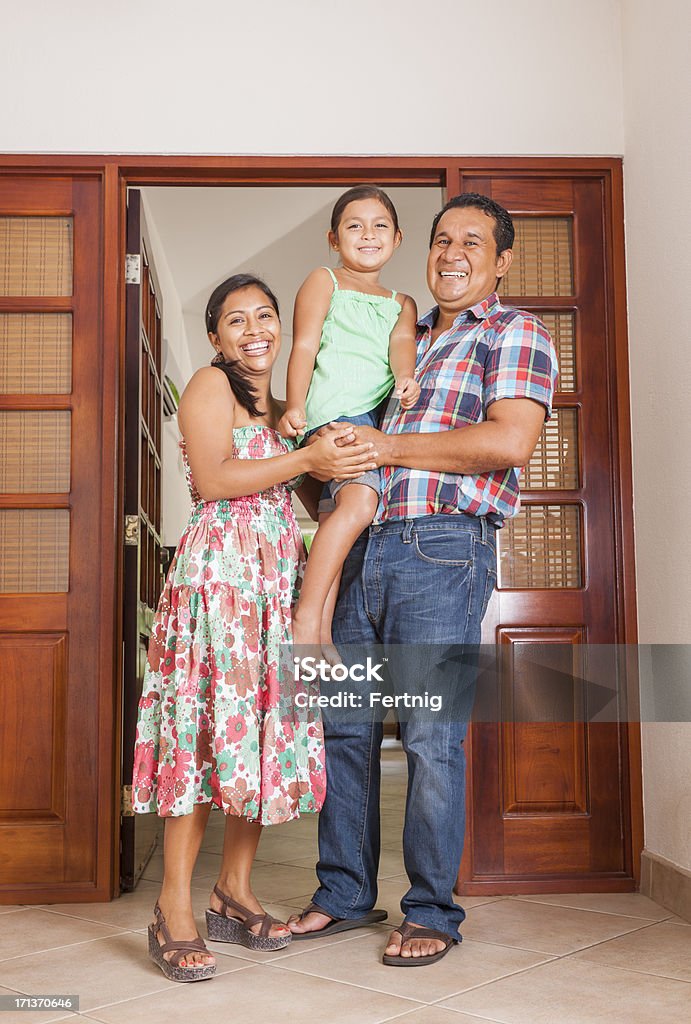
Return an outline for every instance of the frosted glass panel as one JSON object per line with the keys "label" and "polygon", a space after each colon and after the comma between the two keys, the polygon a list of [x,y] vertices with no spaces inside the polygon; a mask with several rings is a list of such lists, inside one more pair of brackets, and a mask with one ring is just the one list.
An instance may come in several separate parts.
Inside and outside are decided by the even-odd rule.
{"label": "frosted glass panel", "polygon": [[65,493],[70,491],[70,411],[0,411],[0,493]]}
{"label": "frosted glass panel", "polygon": [[0,217],[0,296],[66,296],[72,294],[72,270],[73,226],[71,217]]}
{"label": "frosted glass panel", "polygon": [[499,291],[500,295],[523,296],[560,296],[573,294],[572,247],[572,232],[571,219],[564,217],[513,217],[516,234],[513,248],[514,256],[512,266],[500,282]]}
{"label": "frosted glass panel", "polygon": [[576,588],[582,586],[580,508],[573,505],[527,505],[498,532],[499,587],[507,589],[523,589],[546,588],[553,589]]}
{"label": "frosted glass panel", "polygon": [[0,313],[0,394],[64,394],[71,392],[72,348],[72,313]]}
{"label": "frosted glass panel", "polygon": [[545,324],[554,342],[557,353],[559,366],[559,376],[557,384],[557,392],[573,392],[577,389],[575,317],[574,313],[553,313],[539,312],[539,317]]}
{"label": "frosted glass panel", "polygon": [[576,489],[579,485],[578,432],[577,427],[577,409],[560,408],[554,410],[552,417],[545,425],[533,455],[522,476],[522,488],[536,490],[559,489]]}
{"label": "frosted glass panel", "polygon": [[0,509],[0,592],[66,592],[69,588],[69,509]]}

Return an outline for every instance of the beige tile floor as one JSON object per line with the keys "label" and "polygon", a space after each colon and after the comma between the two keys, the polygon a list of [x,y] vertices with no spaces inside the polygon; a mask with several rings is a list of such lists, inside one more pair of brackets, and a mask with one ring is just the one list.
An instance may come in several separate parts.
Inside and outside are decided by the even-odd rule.
{"label": "beige tile floor", "polygon": [[[0,1024],[24,1024],[62,1019],[98,1021],[108,1024],[193,1024],[209,1021],[237,1024],[370,1024],[387,1021],[417,1024],[676,1024],[691,1019],[691,926],[639,894],[567,895],[463,898],[467,912],[463,944],[435,966],[410,971],[385,968],[379,961],[387,930],[384,925],[293,945],[269,955],[222,944],[211,944],[218,957],[218,974],[212,982],[185,986],[168,982],[146,956],[146,930],[162,871],[161,855],[154,855],[136,892],[111,903],[0,908],[0,995],[66,993],[80,995],[80,1013],[65,1016],[64,1011],[0,1013]],[[254,874],[255,890],[270,912],[283,919],[310,899],[315,879],[316,821],[306,818],[264,833]],[[396,924],[400,919],[399,899],[407,887],[400,850],[400,833],[405,791],[405,764],[399,751],[387,750],[384,755],[383,842],[379,904]],[[195,906],[202,935],[206,901],[218,867],[223,820],[213,814],[194,880]]]}

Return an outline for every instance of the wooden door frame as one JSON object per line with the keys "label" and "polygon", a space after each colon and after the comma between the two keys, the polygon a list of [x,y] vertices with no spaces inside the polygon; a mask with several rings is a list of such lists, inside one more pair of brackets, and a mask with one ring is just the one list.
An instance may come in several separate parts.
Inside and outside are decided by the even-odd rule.
{"label": "wooden door frame", "polygon": [[[98,683],[101,710],[97,777],[112,799],[99,800],[99,852],[107,863],[100,860],[99,877],[98,894],[105,899],[117,892],[119,864],[120,750],[122,552],[124,465],[123,423],[125,296],[124,276],[126,191],[128,186],[347,186],[365,178],[386,186],[440,186],[451,196],[461,191],[462,173],[480,171],[535,176],[595,177],[601,180],[609,227],[607,238],[607,330],[617,370],[612,386],[611,428],[619,475],[615,483],[615,533],[618,643],[637,643],[630,404],[629,391],[623,184],[622,163],[620,158],[580,157],[459,157],[221,156],[0,154],[0,175],[100,177],[103,197],[103,289],[101,339],[103,351],[102,414],[104,464],[114,467],[110,477],[104,474],[103,504],[113,512],[101,522],[101,588],[102,610]],[[629,758],[625,769],[629,790],[634,876],[640,878],[640,855],[643,845],[643,824],[640,725],[631,721],[627,726]],[[630,707],[638,707],[638,693],[629,693]]]}

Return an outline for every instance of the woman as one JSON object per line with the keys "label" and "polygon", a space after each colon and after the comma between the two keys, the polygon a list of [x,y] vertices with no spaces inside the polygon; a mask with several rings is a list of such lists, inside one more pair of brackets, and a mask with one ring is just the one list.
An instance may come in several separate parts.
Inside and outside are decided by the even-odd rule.
{"label": "woman", "polygon": [[352,478],[374,465],[370,445],[337,446],[339,436],[352,440],[352,428],[346,424],[299,451],[275,430],[284,410],[271,393],[271,373],[282,342],[278,303],[268,286],[252,275],[234,275],[213,291],[206,309],[206,328],[217,357],[193,376],[178,408],[183,454],[194,508],[172,563],[153,626],[138,722],[134,775],[134,807],[140,813],[155,811],[167,819],[164,836],[164,879],[149,934],[149,953],[170,980],[195,981],[213,977],[216,963],[196,931],[191,904],[191,877],[213,802],[227,814],[222,861],[207,913],[208,937],[260,949],[276,949],[290,942],[290,930],[264,913],[250,887],[250,871],[263,825],[281,822],[321,808],[325,790],[321,725],[312,715],[299,720],[278,706],[282,686],[279,669],[280,645],[290,643],[291,607],[296,598],[302,573],[303,549],[286,482],[304,473],[315,476],[297,490],[311,512],[315,510],[321,479]]}

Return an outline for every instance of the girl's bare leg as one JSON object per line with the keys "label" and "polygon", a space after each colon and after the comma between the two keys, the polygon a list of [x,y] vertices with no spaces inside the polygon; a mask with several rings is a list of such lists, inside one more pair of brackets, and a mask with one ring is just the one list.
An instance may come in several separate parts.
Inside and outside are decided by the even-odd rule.
{"label": "girl's bare leg", "polygon": [[362,531],[372,522],[378,502],[378,496],[375,490],[366,485],[353,483],[345,486],[338,492],[336,499],[337,507],[319,527],[311,546],[299,600],[293,618],[293,641],[295,645],[311,645],[316,646],[320,644],[323,613],[335,580],[339,579],[343,564],[353,544]]}
{"label": "girl's bare leg", "polygon": [[321,654],[331,665],[341,664],[341,659],[338,650],[333,643],[332,632],[332,623],[342,574],[340,570],[332,585],[323,608],[320,632]]}
{"label": "girl's bare leg", "polygon": [[[205,831],[211,803],[196,805],[192,813],[184,816],[166,818],[164,829],[164,876],[158,902],[172,937],[177,941],[196,938],[198,934],[192,910],[191,895],[192,874]],[[213,953],[189,952],[180,962],[181,967],[215,964]],[[172,954],[164,954],[168,960]]]}
{"label": "girl's bare leg", "polygon": [[[263,909],[252,891],[250,883],[250,875],[262,829],[261,824],[229,813],[226,817],[222,863],[216,886],[225,894],[248,909],[252,913],[264,913]],[[290,932],[286,925],[273,926],[268,934],[272,937],[281,937]],[[210,908],[217,913],[222,909],[222,901],[212,892],[210,899]],[[250,929],[257,934],[261,925],[257,924]]]}
{"label": "girl's bare leg", "polygon": [[[341,660],[337,648],[333,645],[332,630],[332,623],[339,589],[341,574],[340,569],[329,591],[323,608],[320,632],[321,654],[331,665],[339,664]],[[323,525],[333,513],[327,512],[319,514],[319,527]]]}

